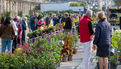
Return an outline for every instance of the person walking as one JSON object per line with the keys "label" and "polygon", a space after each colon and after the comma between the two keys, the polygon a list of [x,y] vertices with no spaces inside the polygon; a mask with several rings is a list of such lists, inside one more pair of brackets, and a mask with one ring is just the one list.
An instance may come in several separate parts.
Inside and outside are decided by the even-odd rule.
{"label": "person walking", "polygon": [[[22,25],[20,23],[20,18],[16,18],[18,19],[14,19],[14,20],[17,24],[18,31],[17,32],[18,36],[17,34],[17,44],[21,44],[22,42]],[[15,46],[15,48],[16,48],[16,47]]]}
{"label": "person walking", "polygon": [[[80,37],[80,41],[81,43],[84,47],[84,56],[82,62],[82,63],[79,67],[82,67],[77,69],[90,69],[89,66],[90,60],[91,50],[93,38],[93,34],[95,32],[93,30],[91,21],[93,21],[89,18],[92,16],[92,11],[90,10],[88,10],[85,15],[84,15],[82,19],[80,19],[79,24]],[[81,66],[81,65],[82,65],[83,66]]]}
{"label": "person walking", "polygon": [[45,20],[46,24],[46,25],[48,29],[50,22],[51,24],[52,13],[50,13],[48,17],[47,16]]}
{"label": "person walking", "polygon": [[106,16],[105,16],[104,12],[99,12],[98,15],[99,22],[98,23],[96,26],[95,39],[94,37],[93,48],[95,51],[97,48],[97,55],[99,58],[99,62],[98,60],[99,64],[99,68],[102,69],[108,69],[108,61],[109,53],[109,49],[111,45],[111,42],[112,38],[111,40],[112,31],[111,24],[106,20]]}
{"label": "person walking", "polygon": [[38,17],[38,13],[35,13],[34,17],[35,23],[36,27],[35,25],[35,30],[39,29],[38,28],[38,21],[39,23]]}
{"label": "person walking", "polygon": [[15,32],[15,36],[13,40],[12,49],[12,54],[17,45],[17,38],[18,32],[17,34],[18,29],[16,21],[19,17],[20,16],[15,16],[15,18],[13,19],[11,19],[11,23],[13,26]]}
{"label": "person walking", "polygon": [[29,24],[30,25],[28,25],[31,30],[33,31],[37,30],[36,29],[35,16],[34,18],[35,14],[33,13],[30,17]]}
{"label": "person walking", "polygon": [[26,21],[25,23],[26,18],[24,16],[21,21],[20,22],[20,23],[22,27],[22,45],[24,45],[25,41],[25,40],[26,36],[25,38],[26,34]]}
{"label": "person walking", "polygon": [[59,23],[59,21],[56,15],[54,15],[53,18],[53,25],[54,23],[53,27],[54,26]]}
{"label": "person walking", "polygon": [[9,17],[7,17],[5,21],[0,28],[0,35],[1,33],[0,37],[2,38],[2,53],[6,52],[6,46],[8,49],[8,51],[12,53],[12,49],[13,39],[12,41],[13,37],[14,39],[15,33],[13,26],[10,21],[11,21],[11,18]]}

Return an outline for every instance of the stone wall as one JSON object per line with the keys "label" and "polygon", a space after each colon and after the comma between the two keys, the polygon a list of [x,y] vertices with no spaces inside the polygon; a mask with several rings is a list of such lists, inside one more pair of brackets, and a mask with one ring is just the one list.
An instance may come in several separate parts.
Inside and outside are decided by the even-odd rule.
{"label": "stone wall", "polygon": [[31,0],[0,0],[0,13],[9,12],[11,12],[11,16],[13,16],[17,15],[19,11],[21,11],[25,14],[28,14],[30,12],[28,11],[34,9],[37,5],[38,7],[40,3],[39,0],[37,0],[37,3],[36,0],[35,1]]}

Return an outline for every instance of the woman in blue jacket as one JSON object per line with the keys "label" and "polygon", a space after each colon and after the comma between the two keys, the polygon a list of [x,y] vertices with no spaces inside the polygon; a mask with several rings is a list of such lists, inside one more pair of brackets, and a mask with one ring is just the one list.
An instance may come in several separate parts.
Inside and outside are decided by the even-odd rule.
{"label": "woman in blue jacket", "polygon": [[94,40],[93,45],[93,49],[96,49],[97,46],[97,55],[99,58],[99,66],[100,68],[98,69],[108,69],[108,61],[109,53],[109,49],[111,45],[111,39],[112,31],[111,33],[112,30],[111,25],[108,21],[107,23],[106,17],[104,13],[105,12],[99,12],[98,17],[99,21],[96,27],[95,37]]}

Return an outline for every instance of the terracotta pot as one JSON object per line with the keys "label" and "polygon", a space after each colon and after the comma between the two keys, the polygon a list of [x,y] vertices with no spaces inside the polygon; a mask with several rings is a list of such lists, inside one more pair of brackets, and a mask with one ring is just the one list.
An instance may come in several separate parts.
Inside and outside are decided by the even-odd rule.
{"label": "terracotta pot", "polygon": [[74,49],[73,53],[76,54],[77,54],[77,49]]}

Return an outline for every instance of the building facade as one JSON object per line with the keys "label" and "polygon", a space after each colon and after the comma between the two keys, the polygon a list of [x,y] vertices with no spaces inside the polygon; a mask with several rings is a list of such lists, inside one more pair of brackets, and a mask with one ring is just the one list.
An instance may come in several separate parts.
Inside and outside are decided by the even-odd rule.
{"label": "building facade", "polygon": [[73,1],[79,1],[77,0],[50,0],[50,2],[62,3]]}
{"label": "building facade", "polygon": [[18,14],[18,12],[22,11],[24,14],[28,14],[29,12],[29,10],[31,10],[38,6],[39,6],[39,5],[41,1],[42,0],[0,0],[0,13],[9,12],[10,12],[12,16],[14,16]]}

